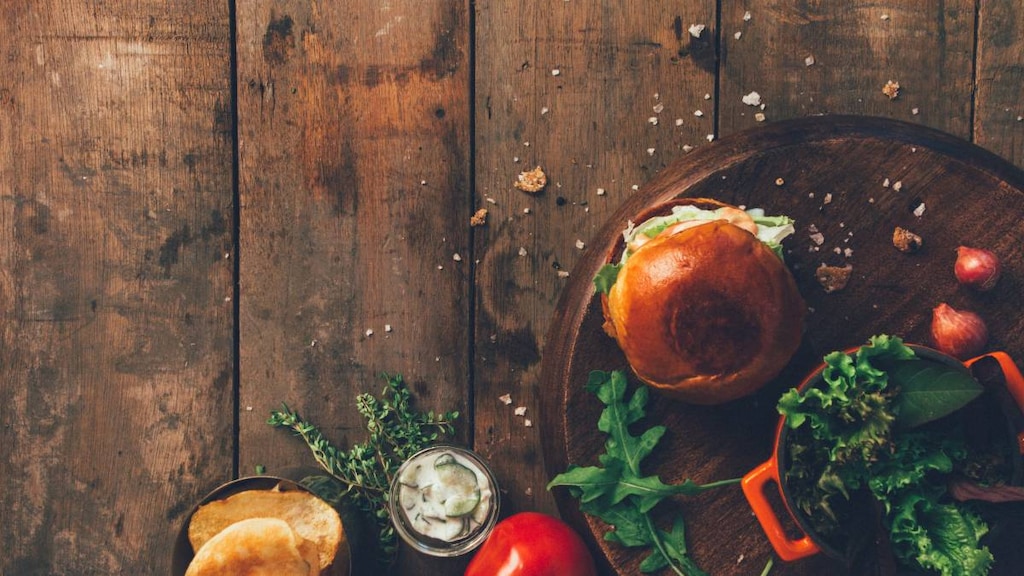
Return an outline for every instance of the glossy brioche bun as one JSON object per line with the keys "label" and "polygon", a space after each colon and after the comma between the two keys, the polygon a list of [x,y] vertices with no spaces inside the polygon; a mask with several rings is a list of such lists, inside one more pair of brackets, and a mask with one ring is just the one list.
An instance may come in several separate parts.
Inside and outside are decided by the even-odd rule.
{"label": "glossy brioche bun", "polygon": [[184,576],[320,576],[318,553],[316,544],[304,539],[295,532],[287,522],[278,518],[249,518],[232,524],[219,532],[203,544],[196,553]]}
{"label": "glossy brioche bun", "polygon": [[[627,259],[604,302],[605,330],[615,338],[637,376],[665,396],[697,404],[717,404],[750,395],[776,376],[792,357],[801,342],[805,306],[793,278],[783,261],[753,234],[725,221],[715,220],[650,240]],[[712,208],[722,205],[712,201]]]}

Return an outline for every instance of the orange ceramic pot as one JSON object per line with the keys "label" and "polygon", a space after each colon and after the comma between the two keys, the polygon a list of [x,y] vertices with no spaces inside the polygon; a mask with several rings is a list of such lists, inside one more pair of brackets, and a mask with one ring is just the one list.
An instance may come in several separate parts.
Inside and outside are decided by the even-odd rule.
{"label": "orange ceramic pot", "polygon": [[[842,555],[813,532],[808,521],[801,514],[797,513],[785,481],[782,466],[786,462],[787,430],[784,416],[778,422],[772,456],[745,476],[741,483],[742,490],[776,553],[782,560],[791,561],[821,553],[838,558]],[[1024,412],[1024,378],[1012,359],[1005,352],[992,352],[963,362],[928,347],[907,344],[919,357],[950,365],[963,365],[969,367],[983,358],[990,358],[996,361],[1005,378],[1007,388],[1019,408]],[[773,484],[777,488],[786,512],[793,521],[800,533],[792,535],[788,532],[769,500],[767,489]],[[822,380],[823,363],[798,386],[801,391],[816,385]],[[1016,430],[1017,446],[1024,455],[1024,430]],[[845,351],[849,354],[855,353],[858,347]]]}

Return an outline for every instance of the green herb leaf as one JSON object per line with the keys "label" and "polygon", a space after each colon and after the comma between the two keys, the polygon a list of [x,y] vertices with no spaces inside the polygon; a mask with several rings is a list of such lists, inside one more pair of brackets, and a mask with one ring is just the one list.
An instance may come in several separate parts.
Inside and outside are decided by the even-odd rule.
{"label": "green herb leaf", "polygon": [[915,359],[894,363],[888,370],[890,383],[899,387],[899,393],[896,398],[898,409],[897,423],[903,428],[912,428],[943,417],[956,411],[982,394],[983,388],[973,377],[967,369],[962,367],[955,367],[924,359]]}
{"label": "green herb leaf", "polygon": [[272,411],[267,424],[290,429],[304,440],[316,460],[329,476],[308,477],[302,482],[315,493],[335,506],[349,502],[376,522],[380,551],[379,564],[384,565],[392,564],[397,548],[397,538],[390,520],[388,498],[391,481],[403,461],[420,450],[436,442],[441,435],[452,435],[458,412],[452,411],[440,414],[418,412],[413,409],[411,394],[401,375],[391,376],[383,374],[386,385],[380,397],[361,393],[356,399],[357,409],[367,420],[368,441],[353,445],[349,451],[342,451],[332,445],[313,424],[307,422],[284,403],[281,410]]}
{"label": "green herb leaf", "polygon": [[704,574],[687,555],[682,518],[677,518],[671,531],[666,532],[656,526],[648,513],[666,498],[677,495],[693,495],[715,487],[736,484],[740,478],[700,485],[688,480],[676,485],[664,484],[657,475],[642,475],[641,462],[655,450],[665,431],[663,426],[650,427],[637,436],[628,429],[644,417],[649,393],[647,387],[639,387],[626,399],[628,383],[624,371],[607,372],[595,371],[590,374],[586,389],[596,395],[605,405],[598,422],[598,428],[608,435],[605,445],[605,453],[597,457],[602,466],[572,466],[551,480],[547,487],[565,486],[580,500],[580,510],[596,517],[613,527],[604,537],[609,541],[628,547],[650,547],[653,551],[642,563],[641,570],[648,573],[668,567],[679,575],[699,576]]}

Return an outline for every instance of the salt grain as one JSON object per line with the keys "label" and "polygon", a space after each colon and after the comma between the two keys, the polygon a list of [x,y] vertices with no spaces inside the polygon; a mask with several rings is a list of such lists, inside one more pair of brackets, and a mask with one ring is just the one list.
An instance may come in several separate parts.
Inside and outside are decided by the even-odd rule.
{"label": "salt grain", "polygon": [[757,106],[761,104],[761,97],[758,92],[752,91],[742,97],[742,102],[750,106]]}
{"label": "salt grain", "polygon": [[808,55],[804,60],[805,66],[809,67],[815,64],[815,59],[813,55]]}
{"label": "salt grain", "polygon": [[734,38],[738,40],[739,39],[740,39],[742,35],[742,31],[738,31],[734,33]]}
{"label": "salt grain", "polygon": [[901,181],[897,181],[892,185],[892,189],[897,192],[901,190],[902,186],[902,182]]}
{"label": "salt grain", "polygon": [[524,426],[527,427],[532,427],[533,425],[532,420],[528,419],[524,419]]}
{"label": "salt grain", "polygon": [[519,248],[518,254],[519,256],[524,257],[528,255],[528,253],[524,246]]}
{"label": "salt grain", "polygon": [[683,151],[687,153],[693,150],[693,146],[689,145],[684,145],[682,148]]}
{"label": "salt grain", "polygon": [[915,208],[913,212],[914,216],[921,217],[924,213],[926,209],[925,203],[922,202],[922,203]]}
{"label": "salt grain", "polygon": [[764,122],[766,118],[765,114],[762,112],[757,112],[759,113],[755,113],[754,118],[756,122]]}
{"label": "salt grain", "polygon": [[458,253],[454,253],[452,257],[453,260],[457,262],[461,262],[462,260],[462,258],[460,254]]}
{"label": "salt grain", "polygon": [[654,149],[656,148],[648,148],[646,151],[649,156],[653,156],[656,150]]}
{"label": "salt grain", "polygon": [[657,114],[660,114],[664,109],[664,105],[663,103],[659,103],[653,107],[653,111]]}
{"label": "salt grain", "polygon": [[702,34],[706,27],[705,25],[701,24],[694,24],[689,27],[688,31],[692,37],[696,38],[700,38],[701,34]]}
{"label": "salt grain", "polygon": [[882,186],[887,188],[890,186],[890,182],[889,178],[885,178],[883,181]]}
{"label": "salt grain", "polygon": [[374,333],[373,329],[367,329],[365,332],[365,336],[369,337],[373,335]]}
{"label": "salt grain", "polygon": [[751,20],[752,16],[750,11],[746,11],[743,16],[743,20],[746,22]]}
{"label": "salt grain", "polygon": [[569,272],[567,271],[561,270],[557,272],[557,276],[560,278],[568,278],[569,276]]}
{"label": "salt grain", "polygon": [[605,189],[601,188],[597,188],[596,194],[599,196],[604,196],[606,192]]}
{"label": "salt grain", "polygon": [[384,328],[386,333],[391,333],[393,330],[392,325],[386,323]]}
{"label": "salt grain", "polygon": [[697,117],[701,117],[705,114],[702,112],[703,111],[698,109],[693,112],[693,115]]}
{"label": "salt grain", "polygon": [[555,68],[557,69],[551,69],[551,75],[554,76],[559,76],[560,74],[560,69]]}
{"label": "salt grain", "polygon": [[582,251],[585,247],[585,243],[581,240],[578,239],[575,244],[576,248]]}
{"label": "salt grain", "polygon": [[511,405],[512,403],[512,399],[510,394],[505,394],[497,398],[505,405]]}
{"label": "salt grain", "polygon": [[542,107],[540,113],[541,115],[545,115],[549,112],[549,108],[547,107]]}
{"label": "salt grain", "polygon": [[675,125],[677,126],[681,126],[684,124],[684,120],[681,118],[677,118],[675,121]]}
{"label": "salt grain", "polygon": [[514,409],[514,414],[517,416],[523,416],[526,414],[527,408],[524,406],[519,406]]}
{"label": "salt grain", "polygon": [[710,134],[706,135],[707,142],[712,142],[715,138],[714,134]]}
{"label": "salt grain", "polygon": [[659,120],[658,117],[653,116],[648,118],[648,122],[652,125],[658,125]]}
{"label": "salt grain", "polygon": [[825,198],[824,196],[823,204],[828,204],[832,202],[833,197],[831,193],[826,193]]}

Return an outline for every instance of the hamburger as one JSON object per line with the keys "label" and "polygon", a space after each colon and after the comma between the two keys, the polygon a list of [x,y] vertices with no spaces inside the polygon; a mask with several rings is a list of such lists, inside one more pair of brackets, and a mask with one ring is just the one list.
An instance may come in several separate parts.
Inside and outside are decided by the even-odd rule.
{"label": "hamburger", "polygon": [[697,404],[717,404],[750,395],[777,375],[799,347],[806,307],[782,256],[781,241],[794,232],[793,221],[786,216],[766,216],[761,209],[745,210],[710,199],[679,199],[650,209],[628,225],[619,244],[593,281],[601,297],[605,332],[616,340],[637,378],[665,396]]}

